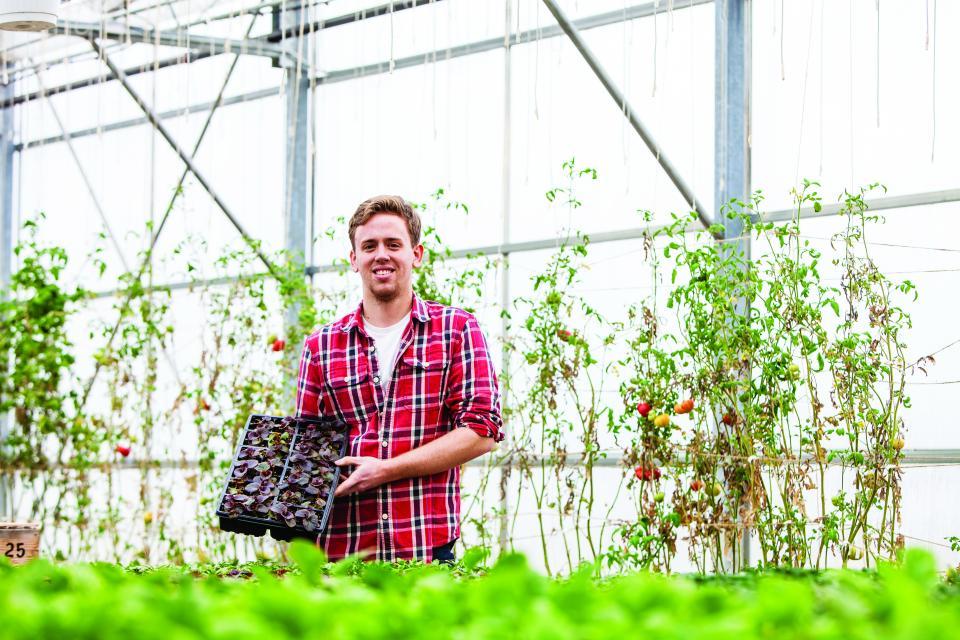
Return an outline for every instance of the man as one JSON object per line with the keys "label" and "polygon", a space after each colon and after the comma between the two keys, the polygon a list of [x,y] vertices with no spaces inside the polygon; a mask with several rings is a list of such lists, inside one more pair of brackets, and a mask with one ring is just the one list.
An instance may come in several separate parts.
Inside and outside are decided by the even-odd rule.
{"label": "man", "polygon": [[354,312],[317,331],[306,340],[300,366],[297,400],[297,416],[338,416],[350,426],[349,455],[335,463],[350,474],[338,485],[331,517],[318,543],[332,560],[367,551],[380,560],[414,559],[452,561],[454,544],[460,533],[460,465],[491,450],[502,437],[498,384],[485,339],[475,318],[466,311],[419,299],[412,290],[412,273],[423,261],[420,217],[402,197],[378,196],[361,203],[349,222],[350,264],[363,280],[362,302]]}

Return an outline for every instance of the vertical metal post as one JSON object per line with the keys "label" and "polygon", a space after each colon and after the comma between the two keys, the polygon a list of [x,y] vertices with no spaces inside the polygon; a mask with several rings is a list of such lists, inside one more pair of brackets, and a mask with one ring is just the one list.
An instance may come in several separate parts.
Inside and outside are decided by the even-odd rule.
{"label": "vertical metal post", "polygon": [[[721,207],[734,198],[745,201],[750,197],[750,149],[749,145],[751,60],[750,0],[715,0],[716,86],[715,111],[715,210],[719,217]],[[724,225],[726,238],[735,239],[742,235],[742,224],[725,218],[713,221]],[[749,258],[749,241],[739,241],[731,245],[746,251]]]}
{"label": "vertical metal post", "polygon": [[[14,106],[0,110],[0,297],[4,296],[11,279],[13,251],[13,193],[14,189],[13,170],[15,142],[13,138],[14,134]],[[12,478],[0,473],[0,521],[12,517],[8,486],[12,482]],[[10,427],[10,412],[0,412],[0,446],[7,439]],[[12,81],[4,85],[0,85],[0,99],[6,100],[14,96],[14,85]],[[0,357],[9,357],[9,354],[0,354]]]}
{"label": "vertical metal post", "polygon": [[[308,150],[310,130],[310,70],[302,68],[298,62],[303,57],[297,54],[302,41],[298,38],[291,38],[282,43],[290,53],[281,58],[280,63],[285,70],[286,93],[285,98],[285,125],[286,140],[284,184],[284,209],[285,249],[289,251],[293,259],[304,263],[308,254],[308,230],[309,194],[311,181],[309,175]],[[280,28],[287,29],[300,25],[303,19],[302,8],[285,9],[280,16]],[[298,308],[289,308],[285,320],[287,326],[293,326],[297,321]],[[290,345],[292,352],[298,353],[299,345]]]}
{"label": "vertical metal post", "polygon": [[636,112],[627,99],[589,47],[582,35],[555,0],[542,0],[565,33],[634,129],[654,155],[657,162],[691,208],[707,228],[711,222],[710,217],[703,204],[697,199],[692,190],[655,140],[649,130],[640,120]]}
{"label": "vertical metal post", "polygon": [[[506,0],[505,5],[504,66],[504,108],[503,141],[502,206],[502,233],[501,242],[505,245],[509,243],[510,233],[511,177],[511,128],[512,98],[511,49],[513,34],[512,13],[512,0]],[[510,541],[509,530],[509,481],[512,466],[509,462],[500,466],[500,491],[499,548],[501,553],[506,552]],[[509,331],[509,321],[505,314],[501,314],[501,336],[502,342],[501,377],[509,382],[510,370],[510,351],[508,347]],[[501,272],[501,311],[507,311],[511,301],[509,286],[509,253],[501,252],[502,261]],[[503,412],[507,411],[509,402],[508,389],[504,388],[501,397],[501,407]]]}
{"label": "vertical metal post", "polygon": [[[750,239],[743,237],[743,225],[741,221],[728,219],[721,208],[733,199],[747,202],[750,196],[750,113],[751,51],[750,0],[715,0],[715,71],[716,75],[715,120],[715,210],[720,219],[713,221],[724,225],[724,249],[739,253],[750,259]],[[749,531],[743,532],[742,567],[750,564],[750,548]],[[741,302],[737,310],[742,313],[748,313],[745,303]]]}

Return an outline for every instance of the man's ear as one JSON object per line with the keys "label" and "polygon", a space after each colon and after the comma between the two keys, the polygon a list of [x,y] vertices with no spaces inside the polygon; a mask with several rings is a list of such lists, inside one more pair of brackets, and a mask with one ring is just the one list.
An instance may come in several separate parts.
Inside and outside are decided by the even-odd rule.
{"label": "man's ear", "polygon": [[358,272],[359,268],[357,265],[356,256],[355,251],[351,249],[349,256],[350,263],[352,268],[354,272]]}
{"label": "man's ear", "polygon": [[417,267],[421,266],[424,251],[424,247],[422,244],[418,244],[413,250],[414,256],[413,267],[417,268]]}

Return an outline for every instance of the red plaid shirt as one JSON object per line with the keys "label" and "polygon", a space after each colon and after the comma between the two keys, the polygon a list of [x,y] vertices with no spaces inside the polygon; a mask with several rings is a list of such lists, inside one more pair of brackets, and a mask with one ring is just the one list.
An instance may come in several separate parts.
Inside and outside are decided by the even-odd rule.
{"label": "red plaid shirt", "polygon": [[[300,365],[297,400],[297,416],[337,416],[350,425],[349,455],[386,459],[400,455],[429,442],[458,427],[467,427],[482,436],[502,440],[498,382],[485,339],[474,316],[462,310],[414,298],[410,320],[401,338],[393,375],[386,393],[382,390],[374,343],[364,329],[362,307],[311,335],[306,341]],[[459,466],[437,474],[395,481],[372,490],[336,498],[327,528],[317,541],[332,560],[365,550],[375,550],[377,560],[416,559],[431,562],[433,549],[460,536],[460,470]]]}

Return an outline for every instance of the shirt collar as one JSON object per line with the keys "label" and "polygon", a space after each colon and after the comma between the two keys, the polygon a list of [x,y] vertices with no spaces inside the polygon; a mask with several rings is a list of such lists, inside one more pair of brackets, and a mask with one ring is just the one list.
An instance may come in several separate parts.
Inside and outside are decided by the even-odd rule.
{"label": "shirt collar", "polygon": [[[422,323],[428,322],[430,318],[429,309],[424,301],[421,300],[414,292],[411,312],[411,316]],[[363,330],[363,303],[361,302],[357,308],[349,317],[340,330],[346,333],[356,328]]]}

